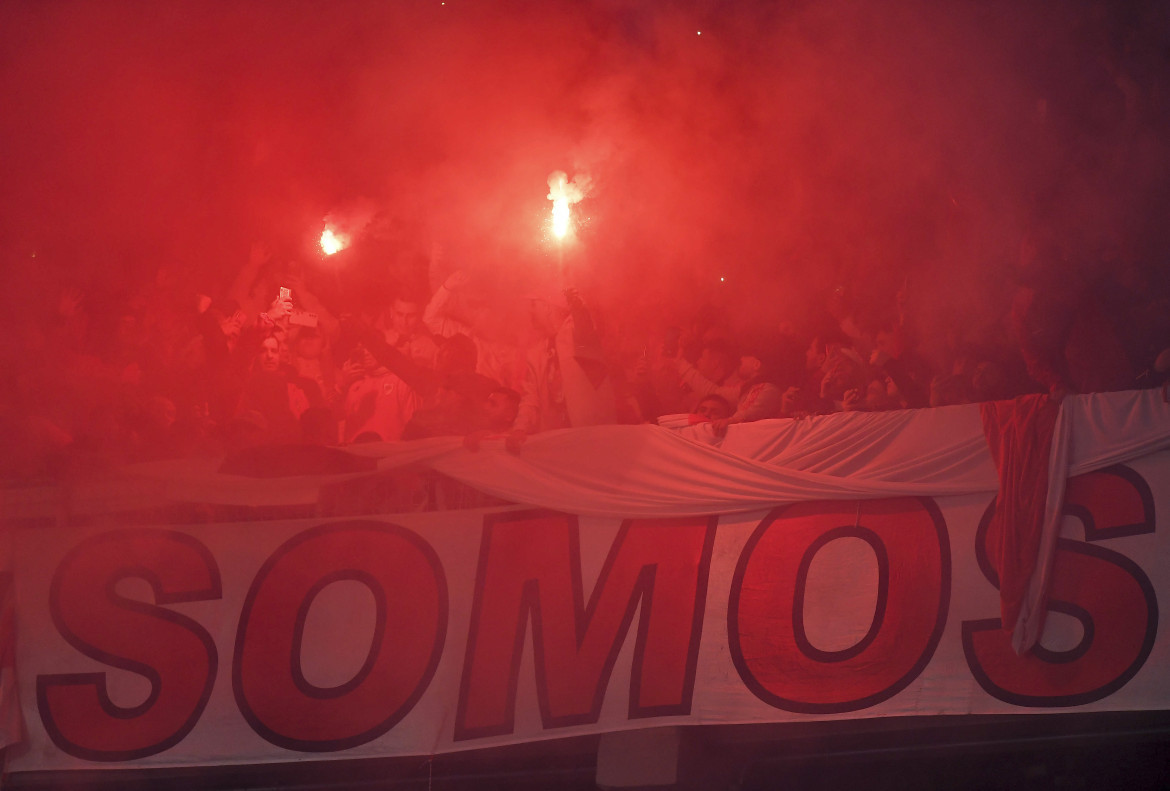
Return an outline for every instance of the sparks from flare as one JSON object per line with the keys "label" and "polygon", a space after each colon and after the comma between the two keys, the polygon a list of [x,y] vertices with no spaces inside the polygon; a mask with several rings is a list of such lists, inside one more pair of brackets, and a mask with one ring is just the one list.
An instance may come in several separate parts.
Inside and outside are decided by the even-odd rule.
{"label": "sparks from flare", "polygon": [[349,243],[349,239],[346,235],[335,233],[331,228],[326,228],[322,233],[320,240],[320,246],[325,255],[333,255],[347,247]]}

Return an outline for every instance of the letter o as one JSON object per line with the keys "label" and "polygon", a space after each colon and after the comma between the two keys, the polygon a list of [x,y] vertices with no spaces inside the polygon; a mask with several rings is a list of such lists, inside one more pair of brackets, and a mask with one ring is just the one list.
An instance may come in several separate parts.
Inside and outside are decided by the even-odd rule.
{"label": "letter o", "polygon": [[[945,521],[931,499],[900,498],[876,501],[803,503],[772,511],[750,537],[737,564],[728,606],[728,639],[733,662],[746,686],[760,699],[777,708],[802,713],[833,713],[859,710],[887,700],[910,684],[923,671],[942,637],[950,597],[950,553]],[[822,652],[809,645],[803,623],[803,602],[808,570],[816,553],[835,538],[856,537],[868,542],[877,556],[879,575],[876,611],[868,633],[854,645],[841,651]]]}
{"label": "letter o", "polygon": [[[445,639],[448,615],[447,585],[440,561],[433,549],[417,535],[399,526],[366,519],[328,524],[303,532],[278,548],[259,570],[242,608],[233,666],[233,687],[238,706],[250,726],[267,741],[292,750],[319,752],[347,749],[376,739],[405,717],[425,691],[437,667]],[[315,687],[305,679],[300,663],[305,619],[314,598],[330,583],[348,579],[366,586],[375,600],[376,622],[366,661],[353,679],[332,688]]]}

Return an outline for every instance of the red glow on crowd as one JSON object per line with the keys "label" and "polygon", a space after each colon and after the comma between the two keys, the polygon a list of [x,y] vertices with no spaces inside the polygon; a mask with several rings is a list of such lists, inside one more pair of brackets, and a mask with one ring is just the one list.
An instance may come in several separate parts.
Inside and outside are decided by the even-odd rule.
{"label": "red glow on crowd", "polygon": [[[591,357],[574,377],[606,400],[606,418],[646,421],[699,408],[696,370],[723,395],[725,418],[925,407],[1020,394],[1159,386],[1170,377],[1170,281],[1164,274],[1170,227],[1162,221],[1170,172],[1170,116],[1164,4],[1137,0],[1122,14],[1100,0],[1060,5],[1018,0],[1009,14],[923,0],[700,4],[573,3],[417,4],[354,0],[341,11],[315,7],[293,15],[278,4],[201,4],[188,25],[120,3],[0,3],[0,44],[11,79],[0,81],[5,172],[0,198],[0,260],[13,271],[0,290],[7,328],[0,433],[8,431],[12,474],[33,477],[67,469],[69,456],[143,460],[270,439],[298,442],[306,411],[313,437],[394,439],[478,426],[486,400],[467,383],[459,414],[439,409],[436,347],[464,334],[447,352],[481,374],[510,393],[524,393],[528,353],[560,331],[564,308],[594,317]],[[404,396],[376,355],[432,372]],[[341,328],[343,315],[382,337],[395,356]],[[269,364],[306,395],[286,404]],[[417,399],[436,408],[406,432]],[[560,414],[527,420],[534,430],[569,420]],[[744,358],[762,361],[761,372],[740,371]],[[531,316],[531,293],[547,297]]]}

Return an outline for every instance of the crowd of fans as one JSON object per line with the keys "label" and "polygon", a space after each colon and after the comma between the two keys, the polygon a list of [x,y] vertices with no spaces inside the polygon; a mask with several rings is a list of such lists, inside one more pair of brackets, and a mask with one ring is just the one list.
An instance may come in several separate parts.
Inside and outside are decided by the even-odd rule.
{"label": "crowd of fans", "polygon": [[[141,292],[112,305],[91,305],[82,291],[64,287],[54,312],[16,329],[17,353],[8,355],[0,428],[7,440],[6,481],[55,478],[124,463],[230,453],[261,445],[339,445],[457,436],[473,451],[488,439],[502,440],[510,451],[522,453],[526,436],[552,429],[608,423],[655,423],[670,427],[710,420],[717,436],[731,424],[773,418],[801,418],[841,411],[925,408],[1007,398],[1029,392],[1071,393],[1159,386],[1170,363],[1170,306],[1162,283],[1110,250],[1077,259],[1056,245],[1030,239],[1022,247],[1013,304],[1003,306],[1001,323],[978,339],[924,338],[903,285],[896,298],[876,305],[835,293],[822,295],[819,316],[798,326],[778,321],[747,336],[716,311],[639,325],[616,320],[617,306],[591,305],[575,290],[546,284],[498,305],[464,270],[451,272],[429,294],[388,287],[377,310],[356,310],[335,295],[323,300],[307,285],[298,267],[278,263],[257,246],[231,286],[211,296],[182,287],[165,270]],[[500,330],[520,312],[524,332]]]}

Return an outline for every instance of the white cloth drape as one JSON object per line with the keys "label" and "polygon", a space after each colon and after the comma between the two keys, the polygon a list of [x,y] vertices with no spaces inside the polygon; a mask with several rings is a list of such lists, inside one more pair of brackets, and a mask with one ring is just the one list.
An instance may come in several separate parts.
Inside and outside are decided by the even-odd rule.
{"label": "white cloth drape", "polygon": [[[347,452],[376,459],[379,471],[425,466],[507,501],[589,516],[625,517],[736,513],[807,500],[959,495],[998,490],[997,471],[986,444],[978,404],[931,409],[875,413],[846,413],[794,420],[771,420],[731,425],[723,439],[713,436],[708,424],[672,429],[651,425],[609,425],[544,432],[530,437],[518,455],[505,451],[502,439],[485,441],[478,453],[465,449],[459,437],[351,446]],[[1050,455],[1048,496],[1039,558],[1033,574],[1029,602],[1016,625],[1016,648],[1023,651],[1037,640],[1038,607],[1047,584],[1060,523],[1065,477],[1117,464],[1170,447],[1170,405],[1161,390],[1069,396],[1063,401]],[[138,499],[142,504],[173,501],[247,505],[282,505],[317,502],[321,486],[348,476],[304,476],[264,479],[218,473],[218,460],[182,460],[127,468],[112,481],[73,488],[2,492],[4,516],[54,515],[66,500],[74,511],[99,510]]]}
{"label": "white cloth drape", "polygon": [[[585,515],[610,516],[661,516],[742,512],[801,500],[954,495],[997,491],[997,473],[985,441],[977,404],[930,409],[875,413],[845,413],[795,420],[771,420],[732,425],[720,444],[705,423],[680,429],[614,425],[552,431],[530,436],[518,456],[504,450],[502,439],[484,441],[479,452],[470,452],[456,437],[350,446],[346,452],[376,459],[380,471],[411,467],[429,467],[481,490],[515,502]],[[246,505],[281,505],[317,502],[320,485],[361,474],[255,478],[217,473],[220,460],[189,459],[130,466],[109,479],[74,487],[0,491],[0,506],[5,516],[30,515],[41,509],[52,515],[63,499],[76,509],[125,507],[128,499],[153,497],[174,501]],[[1068,459],[1051,471],[1053,476],[1082,474],[1170,447],[1170,407],[1159,390],[1068,396],[1061,405],[1068,432]]]}

